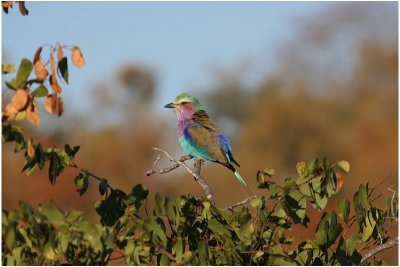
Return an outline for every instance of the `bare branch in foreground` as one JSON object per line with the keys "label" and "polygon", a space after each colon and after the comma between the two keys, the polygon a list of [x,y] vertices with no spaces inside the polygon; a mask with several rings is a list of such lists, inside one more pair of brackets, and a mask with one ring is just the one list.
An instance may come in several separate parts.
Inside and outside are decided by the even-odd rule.
{"label": "bare branch in foreground", "polygon": [[240,206],[241,206],[248,203],[249,201],[255,197],[257,196],[254,195],[249,197],[248,197],[245,199],[241,201],[231,205],[223,209],[223,210],[227,211],[225,210],[229,210],[233,211],[233,208]]}
{"label": "bare branch in foreground", "polygon": [[393,247],[397,245],[398,245],[398,237],[397,237],[393,239],[372,249],[367,253],[363,255],[360,263],[362,263],[366,261],[370,258],[379,253],[385,250]]}
{"label": "bare branch in foreground", "polygon": [[182,157],[178,160],[174,158],[166,151],[156,147],[151,148],[155,151],[161,152],[171,161],[175,163],[175,164],[169,167],[162,169],[157,169],[157,165],[159,161],[162,157],[162,154],[159,154],[155,161],[153,165],[153,169],[146,172],[146,175],[149,176],[155,173],[164,174],[176,169],[180,166],[184,167],[194,178],[196,182],[198,182],[202,187],[206,194],[207,199],[209,199],[213,206],[215,204],[214,197],[211,188],[206,181],[200,174],[202,160],[196,158],[195,166],[196,172],[189,168],[185,161],[194,158],[189,155]]}

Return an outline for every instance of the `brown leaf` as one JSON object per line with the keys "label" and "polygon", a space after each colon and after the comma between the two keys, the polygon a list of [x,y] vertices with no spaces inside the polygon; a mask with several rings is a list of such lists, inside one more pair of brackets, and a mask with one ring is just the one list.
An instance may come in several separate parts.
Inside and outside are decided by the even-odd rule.
{"label": "brown leaf", "polygon": [[45,102],[45,109],[48,113],[60,116],[63,114],[63,101],[60,96],[59,98],[56,93],[51,95],[47,96]]}
{"label": "brown leaf", "polygon": [[55,60],[53,54],[51,54],[50,58],[51,74],[54,76],[56,73],[56,65]]}
{"label": "brown leaf", "polygon": [[40,59],[40,55],[42,50],[42,46],[40,46],[35,53],[33,61],[33,65],[34,64]]}
{"label": "brown leaf", "polygon": [[14,1],[2,1],[2,6],[3,8],[7,8],[12,7]]}
{"label": "brown leaf", "polygon": [[25,1],[18,1],[20,13],[25,16],[26,15],[30,14],[28,13],[30,12],[26,9],[25,5]]}
{"label": "brown leaf", "polygon": [[3,11],[7,14],[8,14],[8,10],[10,6],[11,8],[13,4],[13,1],[3,1],[2,4]]}
{"label": "brown leaf", "polygon": [[63,59],[64,55],[63,50],[61,46],[58,46],[58,61],[61,61]]}
{"label": "brown leaf", "polygon": [[344,181],[344,177],[343,173],[340,172],[336,172],[337,182],[338,186],[338,190],[339,190],[343,187]]}
{"label": "brown leaf", "polygon": [[29,105],[27,109],[27,118],[31,123],[36,124],[36,125],[40,123],[40,118],[38,110],[35,99],[33,98],[32,98]]}
{"label": "brown leaf", "polygon": [[76,67],[80,68],[84,66],[85,64],[85,60],[79,47],[78,48],[77,46],[72,49],[72,62]]}
{"label": "brown leaf", "polygon": [[45,65],[41,59],[35,62],[34,67],[35,74],[38,80],[44,80],[46,78],[48,74],[48,70],[46,69]]}
{"label": "brown leaf", "polygon": [[32,143],[32,142],[31,138],[30,140],[28,140],[27,148],[27,152],[29,157],[32,158],[35,156],[35,149]]}
{"label": "brown leaf", "polygon": [[18,89],[12,97],[11,99],[11,103],[14,108],[18,111],[19,111],[25,108],[28,102],[28,95],[26,91],[22,89]]}
{"label": "brown leaf", "polygon": [[62,88],[61,88],[55,75],[51,75],[50,78],[50,83],[51,87],[55,93],[62,93]]}
{"label": "brown leaf", "polygon": [[4,111],[3,112],[3,116],[5,116],[9,117],[14,115],[15,116],[18,112],[18,110],[14,107],[12,103],[11,102],[7,104]]}

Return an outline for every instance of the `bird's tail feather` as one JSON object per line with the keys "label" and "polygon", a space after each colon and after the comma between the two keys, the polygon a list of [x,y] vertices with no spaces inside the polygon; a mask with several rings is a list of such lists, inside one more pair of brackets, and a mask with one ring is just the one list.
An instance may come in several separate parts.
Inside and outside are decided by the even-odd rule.
{"label": "bird's tail feather", "polygon": [[246,189],[250,195],[254,195],[254,194],[248,187],[245,181],[237,171],[234,172],[234,173],[237,178],[243,186],[245,186]]}

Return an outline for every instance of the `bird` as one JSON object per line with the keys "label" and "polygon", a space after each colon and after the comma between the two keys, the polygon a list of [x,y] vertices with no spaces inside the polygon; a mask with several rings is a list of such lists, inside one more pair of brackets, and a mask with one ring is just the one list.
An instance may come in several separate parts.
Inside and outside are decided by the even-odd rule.
{"label": "bird", "polygon": [[201,103],[194,95],[185,92],[178,95],[173,102],[165,105],[164,108],[170,108],[176,113],[178,122],[177,127],[178,140],[183,150],[193,157],[220,164],[232,171],[241,184],[245,187],[249,194],[254,195],[248,187],[245,181],[233,165],[234,163],[237,167],[241,167],[232,154],[230,141],[229,138],[222,134],[215,122],[211,119],[203,108]]}

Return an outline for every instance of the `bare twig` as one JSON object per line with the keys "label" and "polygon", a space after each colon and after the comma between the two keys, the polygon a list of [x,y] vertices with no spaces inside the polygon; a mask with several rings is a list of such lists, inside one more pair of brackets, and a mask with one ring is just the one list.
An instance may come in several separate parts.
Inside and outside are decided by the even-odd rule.
{"label": "bare twig", "polygon": [[398,245],[398,237],[395,238],[389,241],[374,248],[367,253],[363,255],[360,263],[362,263],[366,261],[370,258],[384,250],[391,248],[397,245]]}
{"label": "bare twig", "polygon": [[[162,157],[162,154],[159,154],[153,164],[153,169],[146,172],[146,176],[150,176],[155,173],[163,174],[166,173],[170,172],[173,170],[177,169],[180,165],[177,163],[169,167],[161,169],[157,168],[159,161]],[[177,161],[184,162],[193,158],[191,157],[193,156],[188,155],[184,156],[183,156]]]}
{"label": "bare twig", "polygon": [[240,206],[241,206],[247,203],[252,199],[256,197],[255,195],[248,197],[245,199],[241,201],[231,205],[223,209],[223,210],[227,211],[225,210],[231,210],[232,212],[234,208]]}
{"label": "bare twig", "polygon": [[161,169],[157,168],[158,161],[161,159],[160,154],[156,159],[153,165],[153,169],[146,172],[146,175],[149,176],[155,173],[164,174],[162,173],[167,173],[173,170],[178,168],[180,166],[184,167],[194,178],[196,182],[200,184],[205,192],[207,197],[214,206],[215,204],[214,197],[211,188],[206,181],[200,174],[201,166],[201,160],[197,160],[195,164],[196,168],[196,172],[189,168],[185,161],[193,158],[190,155],[181,157],[179,160],[175,159],[166,151],[157,147],[153,147],[152,149],[159,152],[163,153],[169,160],[175,163],[175,164],[167,168]]}

